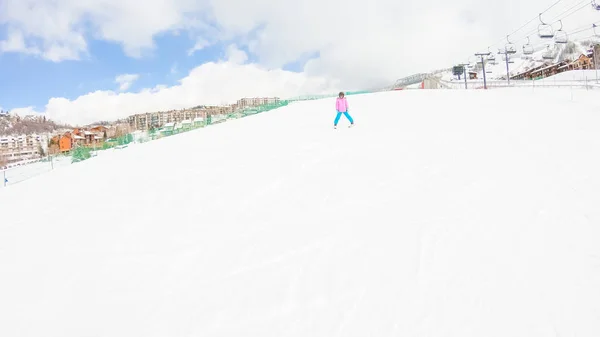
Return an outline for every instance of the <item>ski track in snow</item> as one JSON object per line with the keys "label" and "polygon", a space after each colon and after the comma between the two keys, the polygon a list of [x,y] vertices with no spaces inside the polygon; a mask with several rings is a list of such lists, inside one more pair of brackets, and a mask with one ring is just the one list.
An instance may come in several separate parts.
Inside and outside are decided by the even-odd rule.
{"label": "ski track in snow", "polygon": [[31,337],[297,336],[534,337],[561,336],[599,337],[600,333],[600,140],[597,96],[582,92],[510,89],[483,91],[421,90],[383,93],[348,97],[357,126],[349,129],[343,118],[337,130],[332,129],[334,100],[295,103],[281,109],[104,154],[0,190],[0,336]]}

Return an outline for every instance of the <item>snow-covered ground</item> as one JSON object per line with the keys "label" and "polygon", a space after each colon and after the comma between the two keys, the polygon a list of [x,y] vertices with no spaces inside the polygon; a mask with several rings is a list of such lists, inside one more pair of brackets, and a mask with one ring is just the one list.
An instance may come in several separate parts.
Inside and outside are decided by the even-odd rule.
{"label": "snow-covered ground", "polygon": [[[596,89],[600,88],[600,82],[596,80],[596,70],[574,70],[564,72],[559,74],[536,80],[510,80],[510,84],[505,80],[497,80],[486,76],[488,88],[493,88],[513,86],[532,88],[540,87],[555,88]],[[465,85],[462,77],[460,81],[455,78],[451,80],[449,75],[442,77],[441,83],[450,88],[455,89],[463,89]],[[479,89],[484,87],[484,82],[483,78],[473,79],[467,79],[467,87],[470,89]],[[598,75],[600,81],[600,71]]]}
{"label": "snow-covered ground", "polygon": [[0,190],[0,337],[107,336],[115,337],[244,336],[426,336],[497,337],[600,336],[600,142],[600,115],[590,102],[572,100],[568,91],[561,94],[512,88],[493,90],[409,90],[348,97],[356,127],[332,130],[334,99],[296,103],[288,107],[112,152],[68,166]]}
{"label": "snow-covered ground", "polygon": [[[21,165],[10,167],[4,170],[0,170],[0,188],[6,187],[20,183],[26,180],[72,164],[72,157],[69,155],[59,155],[53,157],[51,160],[47,158],[43,160],[39,160]],[[92,151],[92,156],[102,155],[114,151],[119,151],[119,149],[110,149],[106,150]],[[7,180],[6,184],[2,183],[3,179]]]}
{"label": "snow-covered ground", "polygon": [[4,170],[0,170],[0,188],[5,187],[4,180],[5,178],[7,181],[6,186],[13,185],[31,178],[38,175],[46,173],[51,171],[71,164],[71,156],[59,156],[53,158],[51,162],[50,160],[39,161],[9,168]]}

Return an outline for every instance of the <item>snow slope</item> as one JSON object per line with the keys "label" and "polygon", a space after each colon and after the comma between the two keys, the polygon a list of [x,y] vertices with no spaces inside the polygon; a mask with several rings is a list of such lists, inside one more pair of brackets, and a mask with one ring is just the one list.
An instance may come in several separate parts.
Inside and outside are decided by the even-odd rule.
{"label": "snow slope", "polygon": [[39,160],[36,162],[29,163],[22,165],[12,167],[5,170],[0,170],[0,189],[5,187],[1,180],[4,178],[8,180],[8,185],[11,185],[19,183],[32,177],[37,175],[44,174],[54,169],[58,169],[64,166],[71,165],[72,160],[70,156],[60,156],[53,158],[52,162]]}
{"label": "snow slope", "polygon": [[[232,336],[422,336],[501,337],[600,336],[600,151],[600,113],[560,95],[547,96],[517,89],[491,91],[411,90],[348,97],[356,128],[332,130],[334,100],[300,102],[281,109],[117,151],[56,170],[0,190],[0,336],[70,337],[95,336],[129,337]],[[516,102],[513,111],[504,107],[509,101]]]}

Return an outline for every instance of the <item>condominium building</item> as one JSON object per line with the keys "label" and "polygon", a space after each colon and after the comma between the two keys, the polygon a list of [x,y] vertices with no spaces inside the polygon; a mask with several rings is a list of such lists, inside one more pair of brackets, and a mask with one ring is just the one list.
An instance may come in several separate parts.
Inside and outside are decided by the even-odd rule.
{"label": "condominium building", "polygon": [[254,98],[243,98],[237,101],[236,104],[237,108],[241,110],[250,107],[256,107],[261,105],[278,103],[281,100],[278,98],[268,98],[264,97],[260,98],[256,97]]}
{"label": "condominium building", "polygon": [[150,129],[162,127],[169,123],[181,124],[184,121],[192,121],[209,116],[224,115],[230,114],[236,111],[251,107],[255,107],[266,104],[278,103],[281,100],[278,98],[242,98],[232,105],[212,106],[199,106],[191,109],[175,110],[156,112],[143,113],[130,116],[128,120],[129,125],[132,129],[145,131]]}
{"label": "condominium building", "polygon": [[0,162],[11,163],[20,161],[40,158],[47,152],[48,144],[48,137],[44,135],[23,135],[15,137],[7,136],[0,137]]}
{"label": "condominium building", "polygon": [[193,120],[200,117],[204,118],[211,113],[211,110],[203,107],[201,108],[197,108],[181,110],[173,110],[169,111],[145,113],[133,115],[128,118],[130,127],[136,130],[149,130],[149,129],[162,127],[168,123],[180,123],[185,120]]}

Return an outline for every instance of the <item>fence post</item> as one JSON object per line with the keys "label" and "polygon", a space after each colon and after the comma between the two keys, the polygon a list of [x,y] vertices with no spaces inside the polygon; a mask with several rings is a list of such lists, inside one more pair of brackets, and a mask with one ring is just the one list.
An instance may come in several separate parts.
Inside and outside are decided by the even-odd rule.
{"label": "fence post", "polygon": [[571,83],[571,101],[573,101],[573,86]]}

